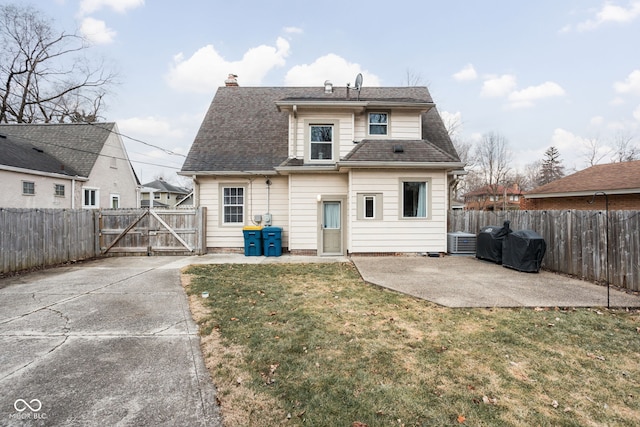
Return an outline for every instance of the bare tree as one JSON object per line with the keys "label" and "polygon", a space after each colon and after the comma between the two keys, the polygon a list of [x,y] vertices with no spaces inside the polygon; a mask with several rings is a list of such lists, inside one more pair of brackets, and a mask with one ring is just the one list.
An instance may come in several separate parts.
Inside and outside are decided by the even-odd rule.
{"label": "bare tree", "polygon": [[597,164],[605,158],[610,153],[610,149],[603,147],[599,137],[594,137],[587,140],[586,145],[584,153],[584,157],[586,162],[589,167]]}
{"label": "bare tree", "polygon": [[476,146],[475,155],[479,172],[483,178],[484,183],[490,190],[495,201],[499,199],[499,186],[507,184],[510,172],[511,154],[508,145],[507,139],[502,135],[496,132],[490,132],[483,135],[480,143]]}
{"label": "bare tree", "polygon": [[103,99],[109,88],[115,81],[115,75],[107,70],[102,63],[96,65],[80,55],[90,47],[81,36],[55,31],[51,21],[43,17],[41,12],[30,6],[8,4],[0,6],[0,122],[36,122],[95,121],[103,105]]}
{"label": "bare tree", "polygon": [[622,131],[615,134],[613,138],[614,155],[611,159],[612,162],[626,162],[640,159],[640,149],[633,141],[634,137],[627,132],[622,132]]}
{"label": "bare tree", "polygon": [[419,86],[423,86],[427,85],[423,82],[423,79],[421,75],[407,68],[406,73],[405,80],[406,86],[412,87]]}

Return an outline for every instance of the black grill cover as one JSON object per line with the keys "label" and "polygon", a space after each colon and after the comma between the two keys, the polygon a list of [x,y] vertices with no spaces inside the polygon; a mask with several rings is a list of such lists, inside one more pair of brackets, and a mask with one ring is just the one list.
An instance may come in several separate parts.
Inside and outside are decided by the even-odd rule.
{"label": "black grill cover", "polygon": [[480,259],[492,261],[498,263],[502,263],[503,242],[504,238],[513,231],[509,228],[510,221],[505,221],[502,227],[498,226],[486,226],[481,229],[477,237],[476,248],[476,257]]}
{"label": "black grill cover", "polygon": [[539,272],[544,255],[546,251],[546,243],[542,237],[534,231],[530,230],[519,230],[509,234],[503,241],[502,252],[502,260],[503,266],[524,272]]}

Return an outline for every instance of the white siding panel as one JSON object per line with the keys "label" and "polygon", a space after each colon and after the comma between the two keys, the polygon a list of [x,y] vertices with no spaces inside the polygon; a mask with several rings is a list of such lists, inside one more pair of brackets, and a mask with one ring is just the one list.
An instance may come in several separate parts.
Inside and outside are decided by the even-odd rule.
{"label": "white siding panel", "polygon": [[318,240],[319,224],[317,195],[347,195],[347,174],[302,174],[290,176],[290,200],[292,200],[291,209],[290,232],[290,250],[318,250]]}
{"label": "white siding panel", "polygon": [[[349,251],[355,253],[380,252],[417,252],[446,251],[446,214],[445,210],[446,192],[446,173],[439,171],[352,171],[351,186],[351,192],[353,196],[359,193],[382,193],[383,201],[383,220],[357,220],[357,197],[352,197],[350,213],[351,239],[349,243]],[[421,179],[430,180],[429,198],[431,217],[427,219],[400,219],[400,180],[407,177]]]}
{"label": "white siding panel", "polygon": [[[207,248],[244,248],[244,237],[242,229],[245,225],[254,225],[252,221],[255,214],[263,215],[269,211],[272,215],[273,220],[272,225],[283,228],[283,247],[288,238],[289,223],[288,218],[288,200],[287,177],[270,177],[271,187],[267,187],[264,176],[250,178],[225,178],[203,177],[199,178],[200,184],[200,204],[207,207]],[[220,201],[220,187],[234,184],[246,186],[247,190],[245,205],[245,223],[241,225],[222,225],[220,217],[221,208]]]}

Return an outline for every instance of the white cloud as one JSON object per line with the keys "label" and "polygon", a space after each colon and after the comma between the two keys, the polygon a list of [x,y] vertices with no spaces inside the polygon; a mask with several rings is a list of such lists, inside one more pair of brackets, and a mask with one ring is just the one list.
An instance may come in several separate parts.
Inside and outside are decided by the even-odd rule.
{"label": "white cloud", "polygon": [[286,27],[283,29],[285,33],[290,34],[302,34],[303,32],[304,31],[300,28],[296,27]]}
{"label": "white cloud", "polygon": [[482,87],[481,92],[481,96],[486,97],[502,97],[507,95],[515,89],[516,85],[516,78],[514,75],[507,74],[497,77],[490,77],[485,80]]}
{"label": "white cloud", "polygon": [[356,63],[350,63],[340,56],[333,54],[328,54],[317,59],[311,64],[298,65],[291,68],[287,73],[285,77],[285,86],[322,86],[327,79],[337,86],[346,86],[346,83],[354,84],[357,73],[363,73],[363,86],[380,86],[380,81],[377,76],[362,69],[360,65]]}
{"label": "white cloud", "polygon": [[454,74],[453,73],[453,78],[458,81],[468,81],[475,80],[477,77],[477,73],[475,69],[472,64],[467,64],[466,66],[461,69],[461,70]]}
{"label": "white cloud", "polygon": [[589,19],[576,25],[576,31],[587,31],[594,30],[604,24],[609,23],[628,23],[640,16],[640,1],[635,0],[629,3],[628,7],[619,6],[610,1],[606,1],[593,19]]}
{"label": "white cloud", "polygon": [[80,3],[80,8],[79,13],[81,17],[97,11],[105,7],[109,8],[119,13],[123,13],[130,9],[133,9],[144,5],[144,0],[82,0]]}
{"label": "white cloud", "polygon": [[638,105],[638,106],[633,112],[633,116],[636,120],[640,122],[640,105]]}
{"label": "white cloud", "polygon": [[262,45],[248,50],[239,61],[229,61],[222,57],[215,49],[213,45],[208,45],[199,49],[190,57],[186,59],[182,53],[175,55],[169,71],[166,76],[166,80],[169,86],[179,91],[199,93],[210,93],[223,84],[229,73],[238,75],[239,84],[248,86],[260,84],[264,77],[272,68],[285,66],[285,58],[290,54],[290,44],[283,38],[278,38],[275,46]]}
{"label": "white cloud", "polygon": [[508,97],[511,107],[514,108],[528,107],[533,105],[534,101],[550,97],[565,96],[565,91],[561,86],[554,82],[546,82],[536,86],[530,86],[524,89],[510,93]]}
{"label": "white cloud", "polygon": [[80,28],[80,32],[86,39],[95,44],[108,44],[113,42],[117,32],[107,27],[104,21],[95,19],[90,17],[83,18]]}
{"label": "white cloud", "polygon": [[627,93],[640,94],[640,70],[633,70],[629,75],[623,82],[614,82],[614,90],[618,93]]}
{"label": "white cloud", "polygon": [[595,116],[591,118],[589,124],[594,127],[599,127],[603,125],[604,123],[604,118],[601,116]]}
{"label": "white cloud", "polygon": [[131,134],[141,135],[139,139],[145,140],[149,137],[154,138],[162,137],[163,138],[182,138],[185,136],[182,130],[172,128],[168,120],[164,118],[158,118],[151,116],[146,117],[133,117],[131,118],[118,120],[118,126],[124,134],[133,135]]}

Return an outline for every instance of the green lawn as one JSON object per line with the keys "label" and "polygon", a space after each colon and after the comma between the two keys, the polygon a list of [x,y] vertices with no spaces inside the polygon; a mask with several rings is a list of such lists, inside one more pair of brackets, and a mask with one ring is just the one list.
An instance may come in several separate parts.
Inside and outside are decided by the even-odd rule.
{"label": "green lawn", "polygon": [[[640,426],[640,312],[599,309],[451,309],[366,284],[349,262],[320,264],[196,265],[183,271],[193,314],[200,327],[205,358],[216,386],[226,426],[306,425],[311,426],[430,426],[435,425],[506,426]],[[202,291],[209,291],[209,299],[200,298]]]}

